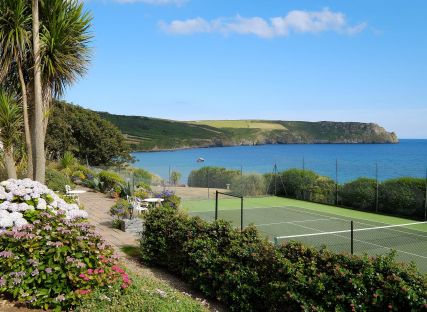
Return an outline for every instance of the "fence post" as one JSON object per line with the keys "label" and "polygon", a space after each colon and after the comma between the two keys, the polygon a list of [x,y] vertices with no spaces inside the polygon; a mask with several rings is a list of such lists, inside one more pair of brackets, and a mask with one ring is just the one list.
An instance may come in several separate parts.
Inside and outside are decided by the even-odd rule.
{"label": "fence post", "polygon": [[425,186],[425,193],[424,210],[424,220],[427,221],[427,169],[426,169]]}
{"label": "fence post", "polygon": [[338,159],[336,159],[336,175],[335,179],[336,187],[335,194],[336,192],[335,196],[336,194],[335,203],[337,207],[338,205]]}
{"label": "fence post", "polygon": [[215,197],[215,221],[217,220],[218,216],[218,190],[216,190]]}
{"label": "fence post", "polygon": [[277,196],[277,180],[276,182],[277,178],[277,165],[275,162],[274,169],[274,196]]}
{"label": "fence post", "polygon": [[241,198],[241,231],[243,231],[243,195]]}
{"label": "fence post", "polygon": [[351,255],[355,254],[354,253],[354,238],[353,240],[354,236],[353,238],[354,233],[353,228],[354,228],[353,221],[352,219],[351,224]]}
{"label": "fence post", "polygon": [[376,163],[376,172],[375,170],[376,178],[376,198],[375,209],[378,214],[379,206],[379,189],[378,172],[378,163]]}

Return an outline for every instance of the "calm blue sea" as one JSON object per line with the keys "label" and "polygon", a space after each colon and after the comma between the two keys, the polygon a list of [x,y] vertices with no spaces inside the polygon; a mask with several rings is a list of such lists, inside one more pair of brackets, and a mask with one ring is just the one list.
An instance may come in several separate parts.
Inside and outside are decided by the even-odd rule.
{"label": "calm blue sea", "polygon": [[[406,176],[425,177],[427,168],[427,140],[401,140],[400,144],[297,144],[204,148],[191,149],[167,152],[139,152],[133,154],[137,161],[134,165],[148,170],[159,175],[163,178],[168,179],[169,170],[176,170],[182,173],[181,183],[186,183],[190,171],[205,166],[221,166],[241,170],[247,173],[254,172],[261,173],[272,172],[276,163],[279,170],[304,167],[335,179],[336,175],[336,168],[338,168],[338,181],[345,182],[361,176],[374,178],[378,167],[378,179],[383,180],[388,178]],[[199,163],[195,161],[200,157],[205,158],[205,163]]]}

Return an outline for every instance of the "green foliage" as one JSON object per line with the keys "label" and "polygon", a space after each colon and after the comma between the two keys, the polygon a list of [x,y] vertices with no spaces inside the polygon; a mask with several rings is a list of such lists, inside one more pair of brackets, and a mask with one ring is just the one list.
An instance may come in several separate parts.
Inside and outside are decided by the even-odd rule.
{"label": "green foliage", "polygon": [[379,193],[380,211],[405,216],[411,216],[420,218],[424,217],[425,186],[425,179],[405,177],[403,178],[391,179],[383,182],[380,186]]}
{"label": "green foliage", "polygon": [[353,181],[344,184],[340,189],[339,193],[340,199],[340,203],[345,206],[351,207],[362,210],[373,211],[375,210],[376,190],[376,180],[367,178],[360,178]]}
{"label": "green foliage", "polygon": [[93,295],[84,299],[76,309],[76,312],[155,312],[167,312],[171,311],[178,312],[197,312],[208,311],[201,303],[193,299],[189,296],[178,291],[172,288],[166,283],[148,276],[135,275],[131,275],[133,284],[127,289],[125,293],[121,292],[118,287],[109,288],[96,291]]}
{"label": "green foliage", "polygon": [[63,215],[37,210],[27,210],[23,216],[33,224],[17,229],[3,231],[0,235],[0,244],[2,248],[0,259],[0,292],[32,307],[37,307],[45,309],[52,308],[56,310],[68,309],[77,304],[81,299],[100,287],[117,286],[125,288],[131,283],[129,279],[122,269],[117,266],[117,260],[113,255],[112,247],[107,246],[100,236],[96,235],[89,224],[81,221],[74,221],[66,220]]}
{"label": "green foliage", "polygon": [[241,196],[251,196],[266,195],[266,181],[263,175],[255,174],[244,174],[241,176],[234,176],[231,185],[231,189],[234,194]]}
{"label": "green foliage", "polygon": [[[272,174],[265,175],[267,181],[269,181],[269,193],[274,193],[275,189],[277,190],[277,195],[283,195],[292,198],[311,201],[328,204],[333,204],[335,201],[335,182],[329,178],[321,176],[310,170],[294,169],[290,169],[279,173],[275,178]],[[276,181],[276,188],[274,186],[274,181]]]}
{"label": "green foliage", "polygon": [[132,173],[133,179],[135,184],[145,183],[147,184],[151,183],[153,176],[150,172],[141,168],[134,168],[132,169]]}
{"label": "green foliage", "polygon": [[249,226],[241,232],[232,228],[228,222],[218,221],[209,223],[197,217],[190,217],[183,212],[168,208],[151,209],[146,216],[144,233],[141,238],[141,257],[147,263],[162,266],[185,279],[189,283],[206,295],[217,299],[233,311],[349,311],[357,309],[363,311],[415,311],[426,309],[427,278],[417,273],[413,267],[408,267],[395,263],[393,254],[377,258],[359,257],[333,253],[326,250],[317,251],[297,243],[291,243],[276,247],[259,236],[255,227]]}
{"label": "green foliage", "polygon": [[123,199],[118,199],[118,200],[110,209],[110,215],[116,217],[120,218],[124,218],[128,216],[129,214],[129,208],[133,207],[132,206],[127,200]]}
{"label": "green foliage", "polygon": [[219,188],[226,188],[226,184],[231,184],[234,178],[240,177],[241,172],[238,170],[231,170],[221,167],[211,167],[207,166],[199,169],[191,171],[191,172],[188,178],[188,186],[193,187],[206,187]]}
{"label": "green foliage", "polygon": [[8,150],[14,147],[21,138],[23,123],[21,110],[15,98],[4,90],[0,84],[0,139],[5,149]]}
{"label": "green foliage", "polygon": [[72,182],[68,176],[63,173],[52,168],[47,168],[46,171],[46,184],[50,189],[64,193],[65,191],[65,185],[72,185]]}
{"label": "green foliage", "polygon": [[387,132],[382,128],[375,124],[348,122],[315,122],[293,121],[273,121],[251,120],[196,122],[186,122],[145,117],[141,116],[132,116],[116,115],[100,112],[101,116],[114,124],[125,134],[133,150],[147,150],[174,149],[186,147],[196,147],[223,146],[247,144],[286,143],[315,143],[319,142],[342,143],[349,142],[372,143],[394,143],[398,142],[396,134]]}
{"label": "green foliage", "polygon": [[68,151],[66,151],[63,155],[59,161],[60,167],[61,165],[61,169],[70,169],[76,165],[77,164],[77,160],[74,156],[72,152]]}
{"label": "green foliage", "polygon": [[71,151],[79,159],[84,163],[88,162],[92,165],[103,165],[118,164],[131,161],[129,146],[125,143],[125,139],[120,131],[108,121],[103,119],[96,113],[86,109],[59,101],[55,101],[49,121],[46,140],[46,144],[50,159],[58,159],[62,157],[66,151]]}
{"label": "green foliage", "polygon": [[176,171],[172,171],[170,177],[170,178],[172,185],[177,185],[179,182],[182,176],[182,174],[180,172]]}
{"label": "green foliage", "polygon": [[140,183],[137,188],[134,192],[133,196],[140,198],[140,199],[144,199],[150,197],[151,197],[151,188],[149,185],[142,183]]}
{"label": "green foliage", "polygon": [[101,191],[103,192],[107,192],[113,189],[118,193],[121,193],[122,185],[126,184],[122,177],[118,174],[114,172],[110,171],[101,171],[98,175],[101,185]]}
{"label": "green foliage", "polygon": [[181,200],[181,198],[175,194],[175,192],[168,190],[166,190],[161,192],[153,195],[155,196],[153,197],[165,199],[164,200],[162,203],[162,206],[176,209],[180,206]]}

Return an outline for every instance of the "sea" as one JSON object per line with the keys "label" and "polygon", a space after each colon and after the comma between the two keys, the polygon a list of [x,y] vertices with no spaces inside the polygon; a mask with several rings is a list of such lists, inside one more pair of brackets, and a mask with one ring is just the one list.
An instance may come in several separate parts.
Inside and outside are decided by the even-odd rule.
{"label": "sea", "polygon": [[244,173],[267,173],[285,170],[291,168],[298,168],[315,171],[319,174],[335,179],[340,183],[348,182],[359,177],[377,178],[381,180],[406,176],[427,178],[427,140],[421,139],[401,139],[399,144],[292,144],[222,147],[199,148],[171,151],[147,152],[136,152],[132,154],[136,160],[133,166],[143,168],[167,180],[171,171],[178,171],[182,175],[180,183],[185,184],[191,171],[206,166],[217,166],[240,170]]}

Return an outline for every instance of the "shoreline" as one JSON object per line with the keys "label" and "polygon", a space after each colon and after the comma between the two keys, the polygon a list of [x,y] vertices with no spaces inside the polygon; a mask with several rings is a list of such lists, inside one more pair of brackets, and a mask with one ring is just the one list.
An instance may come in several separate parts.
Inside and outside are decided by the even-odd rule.
{"label": "shoreline", "polygon": [[[401,144],[400,140],[394,143],[392,142],[353,142],[355,143],[347,142],[328,142],[320,143],[322,142],[306,143],[277,143],[255,144],[247,144],[225,145],[220,145],[198,146],[186,146],[174,148],[157,149],[143,150],[132,150],[131,153],[145,153],[168,152],[172,152],[179,151],[196,149],[219,148],[235,147],[254,146],[258,146],[281,145],[392,145]],[[413,140],[411,139],[403,139],[406,140]]]}

